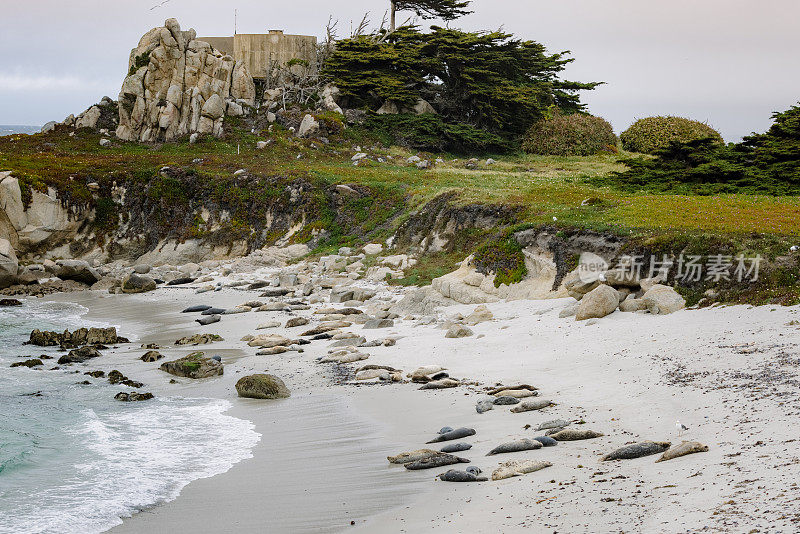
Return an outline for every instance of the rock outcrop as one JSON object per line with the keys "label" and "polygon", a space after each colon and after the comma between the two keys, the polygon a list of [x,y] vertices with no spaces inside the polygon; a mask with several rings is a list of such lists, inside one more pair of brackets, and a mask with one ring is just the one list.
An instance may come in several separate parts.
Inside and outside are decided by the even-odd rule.
{"label": "rock outcrop", "polygon": [[224,118],[230,106],[238,115],[243,106],[255,106],[255,85],[246,65],[215,49],[207,42],[196,40],[195,30],[182,31],[176,19],[168,19],[163,27],[152,29],[143,36],[136,48],[132,50],[129,61],[129,75],[125,78],[119,97],[119,125],[115,133],[121,140],[136,140],[145,142],[168,141],[196,133],[222,137]]}
{"label": "rock outcrop", "polygon": [[16,283],[19,267],[17,257],[13,248],[8,240],[0,238],[0,290]]}
{"label": "rock outcrop", "polygon": [[205,357],[204,352],[195,352],[179,359],[161,364],[160,369],[175,376],[197,379],[223,375],[224,367],[222,363],[214,359]]}

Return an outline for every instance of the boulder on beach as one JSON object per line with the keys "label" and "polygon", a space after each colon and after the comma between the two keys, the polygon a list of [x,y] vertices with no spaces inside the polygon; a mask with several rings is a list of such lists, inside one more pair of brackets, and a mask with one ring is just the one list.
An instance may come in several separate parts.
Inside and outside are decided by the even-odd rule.
{"label": "boulder on beach", "polygon": [[81,328],[72,332],[66,330],[62,333],[47,331],[41,331],[36,329],[31,332],[29,340],[26,344],[38,346],[59,346],[66,349],[76,348],[85,345],[107,345],[119,343],[128,343],[129,341],[125,338],[117,336],[116,328],[110,327],[108,328]]}
{"label": "boulder on beach", "polygon": [[685,299],[672,287],[659,284],[655,284],[643,295],[641,299],[652,314],[669,314],[684,308],[685,306]]}
{"label": "boulder on beach", "polygon": [[619,304],[619,296],[617,291],[609,285],[600,285],[585,295],[584,295],[580,302],[576,315],[576,320],[580,321],[595,318],[602,318],[614,312],[617,308]]}
{"label": "boulder on beach", "polygon": [[16,283],[19,269],[18,259],[11,243],[6,239],[0,239],[0,289],[4,289]]}
{"label": "boulder on beach", "polygon": [[143,355],[140,359],[144,362],[151,363],[159,360],[163,358],[163,355],[156,351],[149,351]]}
{"label": "boulder on beach", "polygon": [[59,260],[56,262],[57,268],[55,272],[57,277],[63,280],[71,280],[83,283],[87,285],[92,285],[101,279],[100,274],[85,261],[81,260]]}
{"label": "boulder on beach", "polygon": [[133,294],[146,292],[155,290],[157,286],[154,280],[150,277],[135,273],[131,273],[123,279],[121,286],[122,293]]}
{"label": "boulder on beach", "polygon": [[180,339],[176,340],[175,345],[196,345],[207,344],[215,342],[224,341],[224,340],[221,336],[214,334],[195,334],[195,335],[184,337]]}
{"label": "boulder on beach", "polygon": [[205,357],[204,352],[194,352],[180,359],[162,363],[159,369],[175,376],[196,379],[218,376],[223,374],[224,367],[222,363],[214,359]]}
{"label": "boulder on beach", "polygon": [[119,392],[114,398],[119,401],[126,402],[133,402],[144,401],[149,400],[154,398],[154,395],[151,393],[144,393],[132,392],[128,393],[124,392]]}
{"label": "boulder on beach", "polygon": [[459,338],[468,337],[473,335],[473,331],[467,327],[463,325],[459,324],[455,324],[449,328],[445,335],[445,338]]}
{"label": "boulder on beach", "polygon": [[257,399],[273,399],[286,398],[290,397],[290,392],[283,381],[278,377],[268,374],[256,374],[241,378],[235,385],[237,392],[240,397]]}

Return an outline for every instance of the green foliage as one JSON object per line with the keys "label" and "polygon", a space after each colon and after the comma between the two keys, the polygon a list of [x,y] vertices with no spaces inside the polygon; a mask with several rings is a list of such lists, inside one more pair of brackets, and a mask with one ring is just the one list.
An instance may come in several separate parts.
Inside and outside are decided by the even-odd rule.
{"label": "green foliage", "polygon": [[581,113],[565,115],[556,110],[550,117],[542,118],[528,130],[522,144],[522,149],[528,153],[543,155],[576,156],[586,156],[596,154],[602,151],[615,151],[617,139],[612,126],[605,119]]}
{"label": "green foliage", "polygon": [[105,197],[100,197],[95,204],[95,212],[94,225],[99,230],[107,233],[113,231],[116,227],[118,219],[119,207],[111,198]]}
{"label": "green foliage", "polygon": [[715,130],[706,124],[685,118],[669,116],[657,116],[638,120],[619,136],[624,150],[634,152],[653,154],[660,149],[666,149],[673,142],[683,143],[701,139],[710,138],[719,143],[723,142],[721,135]]}
{"label": "green foliage", "polygon": [[412,114],[400,114],[398,115],[370,115],[359,128],[376,136],[386,145],[398,145],[418,150],[434,152],[467,153],[499,153],[508,151],[511,145],[500,136],[463,123],[446,123],[440,116],[431,114],[416,115]]}
{"label": "green foliage", "polygon": [[484,130],[501,133],[509,137],[520,136],[554,104],[568,113],[580,112],[584,106],[579,102],[578,91],[593,89],[598,83],[579,83],[560,80],[558,76],[571,60],[565,53],[547,54],[544,45],[531,41],[522,41],[504,32],[468,32],[433,26],[430,33],[421,33],[417,27],[402,27],[383,41],[369,35],[339,41],[335,51],[326,62],[323,71],[339,87],[346,106],[376,110],[388,100],[394,102],[401,111],[410,108],[421,98],[430,102],[447,123],[463,123]]}
{"label": "green foliage", "polygon": [[715,138],[708,137],[683,143],[674,142],[664,149],[656,150],[656,159],[640,158],[621,160],[630,168],[626,171],[614,173],[607,178],[595,179],[595,183],[602,183],[614,185],[624,190],[641,190],[690,194],[746,193],[750,194],[793,195],[800,193],[800,107],[794,106],[789,111],[773,114],[775,122],[766,133],[749,136],[740,144],[723,145]]}
{"label": "green foliage", "polygon": [[800,179],[800,106],[792,106],[789,110],[772,114],[774,123],[765,134],[755,134],[745,138],[742,144],[743,147],[752,151],[752,164],[761,169],[766,179],[796,184]]}
{"label": "green foliage", "polygon": [[393,11],[412,11],[418,16],[425,19],[438,18],[448,21],[472,13],[466,9],[470,5],[470,0],[392,0],[391,2]]}
{"label": "green foliage", "polygon": [[477,271],[484,274],[495,273],[494,286],[498,287],[503,284],[511,284],[521,282],[528,273],[522,248],[510,232],[508,232],[498,238],[489,240],[476,250],[473,259],[473,263]]}
{"label": "green foliage", "polygon": [[129,70],[129,75],[133,75],[141,68],[148,65],[150,61],[150,52],[146,52],[142,54],[135,57],[134,61]]}

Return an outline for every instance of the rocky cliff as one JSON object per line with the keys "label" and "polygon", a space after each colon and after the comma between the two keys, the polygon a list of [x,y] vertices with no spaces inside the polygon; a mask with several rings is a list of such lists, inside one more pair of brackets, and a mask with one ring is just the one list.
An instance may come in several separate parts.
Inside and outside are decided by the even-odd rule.
{"label": "rocky cliff", "polygon": [[129,75],[125,78],[119,96],[119,124],[116,130],[117,137],[123,140],[137,140],[145,142],[167,141],[195,133],[222,136],[225,115],[242,115],[246,106],[255,106],[255,84],[244,62],[235,62],[232,57],[216,50],[208,43],[197,40],[195,30],[182,31],[176,19],[168,19],[163,27],[152,29],[143,36],[136,48],[131,51],[129,62]]}

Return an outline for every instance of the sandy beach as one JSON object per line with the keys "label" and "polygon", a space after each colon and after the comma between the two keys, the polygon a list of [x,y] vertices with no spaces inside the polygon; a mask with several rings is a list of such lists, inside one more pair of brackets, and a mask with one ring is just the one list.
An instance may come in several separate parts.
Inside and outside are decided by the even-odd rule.
{"label": "sandy beach", "polygon": [[[92,368],[117,368],[157,395],[218,397],[233,403],[228,415],[251,420],[262,437],[252,456],[224,474],[190,483],[176,500],[135,514],[112,532],[236,532],[268,529],[275,532],[332,532],[351,530],[378,532],[417,532],[434,528],[448,532],[511,532],[533,527],[554,531],[603,532],[794,531],[800,509],[788,489],[800,472],[794,446],[797,391],[797,343],[796,308],[739,306],[683,311],[664,316],[618,312],[591,325],[557,317],[571,299],[501,302],[487,305],[495,319],[474,326],[475,337],[446,340],[442,328],[398,319],[392,328],[360,332],[369,338],[396,335],[396,346],[369,348],[369,362],[410,370],[423,365],[442,365],[452,376],[481,384],[442,390],[418,391],[419,384],[342,384],[332,371],[336,365],[313,363],[328,350],[329,341],[313,342],[302,352],[262,357],[240,340],[269,315],[283,320],[285,312],[236,314],[208,327],[192,326],[193,316],[178,313],[185,306],[207,302],[224,308],[250,300],[255,293],[236,290],[197,295],[191,289],[166,289],[136,297],[92,293],[59,296],[88,306],[90,319],[103,318],[136,337],[135,342],[93,363]],[[410,472],[386,461],[386,456],[420,448],[444,426],[475,428],[471,450],[458,453],[489,474],[502,461],[521,458],[542,459],[554,464],[543,471],[499,481],[465,484],[446,483],[434,478],[446,468]],[[170,375],[138,360],[140,343],[162,343],[167,360],[196,349],[223,356],[224,377],[169,384]],[[556,447],[490,457],[485,454],[499,443],[542,434],[533,432],[538,424],[559,417],[605,434],[597,439],[559,443]],[[475,402],[485,396],[481,387],[497,384],[535,384],[541,397],[557,404],[540,411],[512,413],[506,405],[478,415]],[[698,441],[709,446],[709,451],[655,464],[656,456],[600,463],[600,456],[626,444],[642,441]],[[275,401],[237,399],[234,382],[246,373],[266,371],[282,378],[293,393],[290,399]],[[194,348],[169,346],[177,337],[192,332],[218,333],[226,341]],[[442,316],[468,315],[475,306],[459,305],[441,309]],[[677,419],[690,428],[680,437],[674,425]]]}

